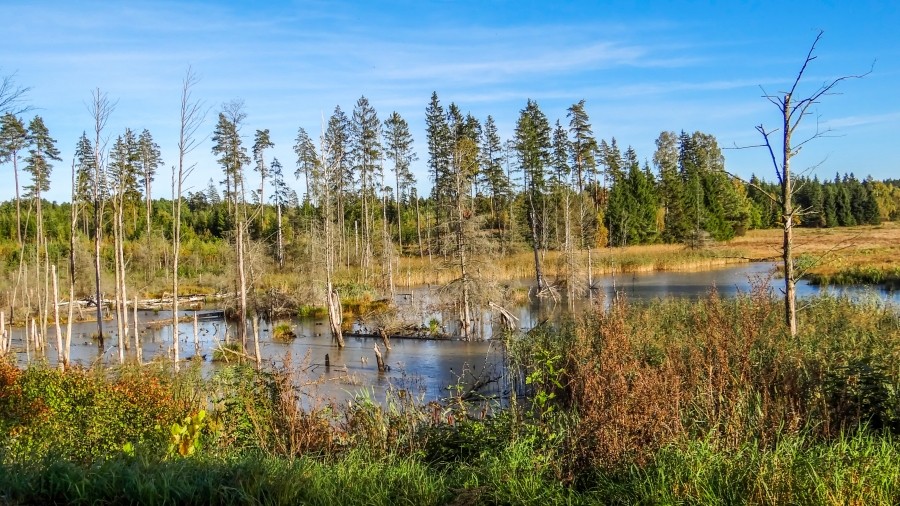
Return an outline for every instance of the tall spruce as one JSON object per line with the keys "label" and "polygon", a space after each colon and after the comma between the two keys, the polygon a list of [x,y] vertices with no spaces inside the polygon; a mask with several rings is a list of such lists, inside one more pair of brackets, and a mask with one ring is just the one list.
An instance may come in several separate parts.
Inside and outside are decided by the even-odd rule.
{"label": "tall spruce", "polygon": [[382,153],[381,138],[381,125],[376,112],[366,97],[362,96],[357,100],[352,115],[350,133],[350,142],[353,171],[358,175],[362,215],[363,256],[362,261],[363,275],[366,280],[372,265],[374,220],[379,182],[383,175],[381,160]]}
{"label": "tall spruce", "polygon": [[310,178],[318,163],[318,156],[316,152],[315,145],[304,128],[300,127],[293,148],[297,156],[296,163],[296,169],[294,173],[295,178],[299,180],[301,174],[304,178],[305,190],[304,199],[316,203],[311,192]]}
{"label": "tall spruce", "polygon": [[395,111],[384,121],[384,145],[386,157],[393,162],[394,166],[396,218],[398,235],[398,246],[402,255],[403,250],[403,204],[409,202],[409,191],[416,182],[415,178],[410,168],[413,161],[418,160],[413,148],[414,140],[409,130],[408,123]]}
{"label": "tall spruce", "polygon": [[525,191],[527,203],[527,216],[531,237],[535,268],[535,274],[538,293],[543,292],[547,287],[543,274],[539,251],[545,243],[545,230],[542,218],[545,205],[546,181],[545,170],[550,160],[551,134],[548,120],[535,101],[529,99],[525,108],[521,110],[515,132],[515,148],[517,152],[519,163],[525,179]]}
{"label": "tall spruce", "polygon": [[501,251],[505,251],[508,246],[505,241],[511,217],[507,211],[509,203],[513,196],[512,186],[504,167],[506,151],[498,131],[494,118],[488,115],[483,125],[479,154],[480,166],[479,173],[480,185],[488,192],[491,217],[490,225],[492,230],[496,231],[496,238],[500,245]]}
{"label": "tall spruce", "polygon": [[138,139],[138,147],[139,155],[138,162],[139,174],[143,184],[143,188],[145,203],[145,221],[146,233],[148,240],[151,235],[152,219],[152,184],[155,179],[157,169],[163,166],[163,162],[159,146],[155,142],[149,130],[144,129],[141,133]]}
{"label": "tall spruce", "polygon": [[350,251],[346,239],[347,227],[345,221],[346,200],[354,185],[354,177],[350,152],[350,121],[340,106],[336,106],[328,121],[323,137],[322,142],[328,149],[320,153],[320,157],[324,156],[320,163],[328,165],[325,180],[329,187],[329,193],[334,199],[334,213],[336,221],[334,234],[336,238],[338,255],[345,257],[349,267]]}

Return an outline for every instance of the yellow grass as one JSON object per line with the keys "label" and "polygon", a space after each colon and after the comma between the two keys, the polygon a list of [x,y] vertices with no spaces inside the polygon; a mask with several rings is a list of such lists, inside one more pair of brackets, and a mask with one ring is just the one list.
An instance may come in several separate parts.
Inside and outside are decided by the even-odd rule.
{"label": "yellow grass", "polygon": [[[592,271],[594,275],[624,272],[685,271],[708,270],[739,263],[755,261],[779,261],[781,257],[782,233],[780,229],[752,230],[746,235],[727,242],[713,244],[701,249],[691,249],[682,245],[662,244],[594,249],[591,254]],[[828,274],[860,266],[889,270],[900,267],[900,223],[887,222],[882,225],[820,229],[795,228],[795,257],[806,257],[814,266],[809,272],[815,274]],[[471,261],[470,271],[476,278],[492,281],[504,281],[534,278],[534,260],[532,251],[523,251],[503,256],[483,256]],[[433,283],[442,285],[460,276],[458,266],[447,260],[436,258],[403,257],[397,270],[398,282],[415,285]],[[565,258],[561,252],[551,251],[541,255],[545,276],[549,279],[565,277]],[[579,272],[586,273],[588,264],[586,252],[577,251],[575,263]]]}
{"label": "yellow grass", "polygon": [[[886,270],[900,268],[900,223],[886,222],[881,225],[819,229],[796,228],[794,245],[796,257],[807,256],[816,264],[809,272],[816,274],[830,274],[862,266]],[[782,235],[781,230],[757,230],[749,232],[746,236],[734,239],[729,245],[752,259],[766,259],[779,260],[781,255]]]}

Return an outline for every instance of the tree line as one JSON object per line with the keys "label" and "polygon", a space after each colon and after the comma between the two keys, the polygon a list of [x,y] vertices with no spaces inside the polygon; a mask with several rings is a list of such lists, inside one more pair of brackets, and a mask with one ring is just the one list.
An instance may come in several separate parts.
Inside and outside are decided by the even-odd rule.
{"label": "tree line", "polygon": [[[621,149],[615,139],[596,141],[582,100],[568,109],[568,128],[557,120],[553,128],[533,100],[522,110],[513,139],[502,140],[491,115],[483,123],[451,104],[445,113],[435,93],[426,110],[430,193],[420,196],[409,165],[418,158],[407,122],[395,111],[382,123],[364,96],[357,102],[351,119],[338,106],[329,118],[319,147],[304,127],[297,130],[293,182],[278,159],[266,160],[265,151],[273,146],[267,130],[255,130],[251,146],[240,132],[246,117],[239,102],[225,105],[212,136],[222,175],[221,181],[210,180],[204,189],[186,193],[183,220],[188,235],[223,240],[234,226],[234,212],[241,200],[256,208],[248,230],[254,241],[278,236],[277,212],[294,232],[320,213],[326,192],[334,202],[341,257],[356,257],[371,268],[375,227],[387,225],[393,246],[406,255],[449,254],[448,230],[457,201],[464,201],[464,219],[475,221],[478,234],[493,238],[498,249],[535,243],[542,249],[565,249],[566,210],[579,219],[571,219],[578,241],[595,247],[690,242],[699,234],[723,241],[752,229],[779,227],[780,214],[761,192],[776,190],[776,185],[753,175],[747,183],[729,174],[715,136],[700,132],[661,132],[651,161],[641,161],[633,148]],[[0,204],[0,237],[6,240],[43,236],[54,242],[66,241],[69,206],[45,201],[54,162],[61,162],[56,143],[39,115],[27,123],[8,112],[0,118],[0,159],[12,173],[16,199]],[[152,196],[153,184],[164,161],[150,131],[126,128],[104,155],[110,159],[99,184],[100,199],[110,206],[110,218],[103,217],[102,228],[112,235],[115,215],[120,214],[126,240],[146,239],[155,229],[167,234],[171,228],[171,200]],[[803,209],[799,226],[830,227],[880,223],[900,217],[900,180],[859,180],[851,173],[828,180],[799,177],[795,203]],[[96,161],[94,145],[86,132],[75,143],[73,201],[91,202]],[[77,219],[79,232],[90,236],[91,209],[81,206]],[[244,169],[249,166],[258,175],[252,188],[246,187]],[[27,221],[22,220],[22,202],[29,207]],[[273,255],[284,256],[279,247],[273,244]],[[317,151],[326,145],[324,161]],[[334,166],[326,175],[323,164]]]}
{"label": "tree line", "polygon": [[[274,145],[268,129],[248,129],[248,118],[239,99],[220,106],[210,136],[222,179],[210,179],[206,188],[182,195],[181,184],[193,168],[183,158],[198,144],[193,136],[203,124],[198,103],[183,95],[183,105],[194,105],[190,136],[181,139],[179,163],[173,174],[172,200],[154,197],[154,183],[164,162],[150,131],[127,128],[107,144],[103,128],[114,107],[98,90],[93,98],[94,130],[79,137],[71,167],[71,202],[59,204],[44,201],[54,164],[62,162],[55,141],[39,115],[26,122],[17,111],[6,111],[0,119],[0,161],[12,171],[16,199],[0,205],[0,229],[7,266],[16,270],[16,284],[30,276],[43,291],[38,305],[47,319],[50,267],[67,255],[73,257],[80,241],[94,241],[95,298],[100,299],[100,273],[115,270],[117,293],[135,282],[135,259],[164,258],[150,263],[191,276],[191,262],[177,269],[181,241],[228,243],[233,249],[227,260],[236,262],[235,292],[245,294],[259,275],[247,257],[266,256],[280,269],[288,263],[309,263],[309,271],[321,274],[331,295],[335,269],[357,269],[359,281],[393,292],[398,258],[411,255],[436,260],[457,271],[461,318],[465,322],[479,274],[471,268],[474,257],[532,250],[537,291],[553,290],[543,277],[543,251],[562,251],[571,296],[584,272],[590,281],[591,249],[665,242],[699,246],[710,240],[727,240],[755,228],[779,227],[783,215],[771,198],[779,186],[754,176],[746,183],[729,172],[715,136],[701,132],[660,132],[652,158],[642,160],[632,147],[620,148],[615,138],[597,139],[583,99],[570,106],[563,118],[551,122],[535,100],[526,101],[510,138],[503,139],[492,116],[480,120],[453,103],[445,107],[434,92],[425,108],[426,130],[424,152],[430,191],[422,196],[410,165],[419,157],[407,121],[395,111],[382,120],[365,95],[356,101],[349,115],[338,105],[316,136],[299,127],[293,147],[296,158],[285,164],[266,155]],[[900,210],[900,190],[897,181],[859,180],[851,174],[825,181],[802,177],[795,182],[796,225],[811,227],[851,226],[896,219]],[[246,300],[240,304],[241,322],[248,316]],[[70,258],[70,278],[76,279],[76,261]]]}

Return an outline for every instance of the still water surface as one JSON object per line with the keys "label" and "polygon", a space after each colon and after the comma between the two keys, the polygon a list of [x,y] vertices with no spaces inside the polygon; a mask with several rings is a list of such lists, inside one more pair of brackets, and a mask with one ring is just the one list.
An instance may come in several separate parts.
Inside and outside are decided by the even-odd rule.
{"label": "still water surface", "polygon": [[[330,336],[326,320],[298,319],[289,322],[298,338],[280,341],[271,337],[274,324],[260,322],[260,350],[265,365],[282,365],[287,361],[309,385],[306,389],[310,395],[343,401],[365,391],[377,400],[382,400],[391,389],[402,389],[424,401],[445,399],[459,392],[465,392],[476,382],[488,384],[479,391],[486,396],[500,397],[509,388],[502,374],[504,360],[502,343],[490,339],[496,323],[494,314],[488,309],[480,317],[477,325],[483,338],[471,341],[415,339],[391,339],[392,349],[384,354],[390,370],[381,374],[377,371],[373,348],[381,340],[347,336],[345,349],[339,349]],[[725,298],[748,292],[753,282],[767,281],[777,295],[782,281],[773,277],[774,265],[767,263],[751,263],[716,270],[692,272],[660,272],[604,276],[595,280],[595,298],[610,301],[617,293],[635,301],[671,297],[697,298],[706,296],[713,287]],[[198,346],[194,345],[193,323],[181,323],[178,329],[182,359],[197,358],[206,373],[217,367],[212,363],[213,350],[224,340],[226,331],[233,335],[234,331],[224,319],[199,321]],[[106,349],[100,349],[91,336],[96,330],[96,323],[73,324],[72,358],[74,362],[86,366],[102,363],[112,364],[118,361],[114,321],[103,324],[109,335]],[[173,340],[171,326],[147,326],[148,322],[171,319],[169,311],[138,311],[140,338],[144,361],[170,354]],[[432,288],[420,287],[412,290],[399,306],[424,325],[431,319],[437,320],[443,330],[451,334],[459,332],[452,323],[453,313],[444,313],[433,306],[437,298]],[[518,319],[519,328],[527,330],[542,320],[567,310],[566,304],[547,300],[505,305]],[[808,297],[824,290],[852,297],[876,297],[896,305],[900,302],[900,294],[864,287],[820,288],[801,281],[797,287],[799,297]],[[13,329],[13,344],[21,364],[35,358],[33,350],[27,356],[21,329]],[[55,334],[50,330],[49,348],[43,355],[52,365],[56,360]],[[365,323],[358,323],[354,329],[361,332],[369,330]],[[134,357],[133,344],[126,354]],[[324,366],[326,353],[331,366]],[[253,355],[252,340],[247,346]],[[185,310],[184,315],[192,316],[193,312]]]}

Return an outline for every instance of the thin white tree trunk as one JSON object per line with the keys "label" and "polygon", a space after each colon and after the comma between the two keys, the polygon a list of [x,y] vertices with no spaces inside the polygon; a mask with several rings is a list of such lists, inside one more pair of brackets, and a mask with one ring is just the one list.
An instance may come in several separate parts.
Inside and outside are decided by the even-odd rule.
{"label": "thin white tree trunk", "polygon": [[54,316],[56,335],[58,357],[57,355],[58,366],[61,370],[65,370],[65,352],[63,342],[63,337],[59,315],[59,301],[58,278],[57,268],[54,264],[52,267],[52,278],[54,298]]}

